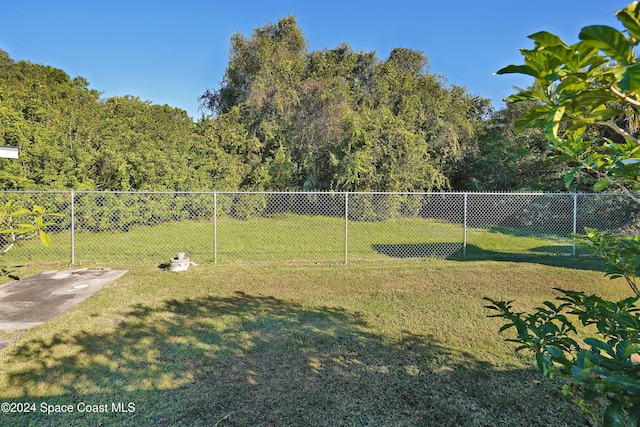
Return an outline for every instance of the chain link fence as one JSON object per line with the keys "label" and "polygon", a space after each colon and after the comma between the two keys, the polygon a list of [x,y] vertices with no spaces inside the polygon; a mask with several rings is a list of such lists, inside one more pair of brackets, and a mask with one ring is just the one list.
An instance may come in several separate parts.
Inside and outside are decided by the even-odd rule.
{"label": "chain link fence", "polygon": [[34,241],[25,242],[11,251],[4,260],[13,263],[55,263],[82,264],[134,262],[167,262],[180,251],[198,263],[246,261],[289,261],[345,263],[358,260],[386,260],[408,258],[487,259],[506,259],[580,255],[570,235],[587,227],[608,231],[637,234],[640,223],[640,206],[621,194],[527,193],[387,193],[241,192],[74,192],[1,192],[0,202],[12,201],[17,206],[42,206],[49,212],[62,214],[48,230],[54,243],[48,249]]}

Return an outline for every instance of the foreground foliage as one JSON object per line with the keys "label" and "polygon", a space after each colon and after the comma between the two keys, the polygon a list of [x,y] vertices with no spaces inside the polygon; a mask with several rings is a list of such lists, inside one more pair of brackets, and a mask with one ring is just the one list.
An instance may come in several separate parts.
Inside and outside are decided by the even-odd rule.
{"label": "foreground foliage", "polygon": [[[580,292],[557,289],[562,295],[556,299],[560,304],[546,301],[532,313],[514,311],[512,301],[497,301],[486,299],[491,303],[488,308],[498,312],[490,317],[498,317],[509,321],[499,331],[505,331],[513,327],[517,330],[517,336],[506,340],[520,344],[515,351],[529,350],[534,354],[539,371],[549,379],[557,375],[574,380],[574,384],[563,386],[563,393],[579,397],[577,401],[597,418],[601,398],[608,401],[603,417],[603,424],[607,426],[625,425],[626,417],[635,425],[640,418],[640,363],[631,357],[640,353],[640,309],[636,305],[640,297],[633,297],[614,302]],[[579,344],[576,327],[568,315],[576,316],[583,326],[595,326],[598,338],[592,337],[584,338],[584,344]]]}
{"label": "foreground foliage", "polygon": [[[42,207],[35,205],[30,210],[25,208],[14,208],[13,203],[9,200],[0,210],[0,257],[4,256],[20,242],[32,239],[37,235],[44,246],[51,246],[51,239],[49,235],[45,230],[47,226],[54,225],[54,221],[48,220],[48,218],[59,216],[58,214],[49,214]],[[0,268],[0,273],[13,278],[17,278],[4,268]]]}
{"label": "foreground foliage", "polygon": [[[612,186],[620,189],[636,202],[640,202],[636,193],[640,186],[640,141],[637,136],[637,119],[640,106],[640,63],[634,49],[640,39],[640,3],[634,2],[615,14],[624,26],[624,31],[601,25],[586,26],[580,31],[580,42],[570,46],[554,35],[543,31],[529,36],[536,43],[533,50],[521,50],[526,64],[505,66],[499,73],[521,73],[533,76],[536,82],[532,89],[520,92],[508,98],[513,102],[535,101],[539,104],[519,118],[517,128],[543,127],[546,136],[559,153],[557,159],[570,162],[575,166],[565,177],[565,184],[569,187],[578,172],[585,171],[599,177],[593,188],[598,192]],[[577,397],[580,404],[595,415],[599,399],[604,399],[606,407],[601,421],[604,426],[624,426],[627,421],[636,426],[640,421],[640,366],[637,358],[640,353],[640,316],[636,304],[640,297],[636,281],[640,267],[640,247],[637,237],[608,235],[589,228],[586,235],[578,236],[584,246],[603,258],[607,265],[606,274],[612,278],[624,278],[636,296],[616,302],[574,291],[563,291],[558,304],[547,301],[531,314],[513,311],[512,301],[496,301],[488,298],[489,308],[498,312],[493,316],[508,320],[500,332],[515,327],[518,337],[509,340],[520,344],[517,350],[530,350],[535,356],[540,372],[548,378],[560,375],[574,382],[563,390]],[[570,335],[577,332],[574,315],[583,326],[595,326],[597,339],[588,328],[575,339]]]}

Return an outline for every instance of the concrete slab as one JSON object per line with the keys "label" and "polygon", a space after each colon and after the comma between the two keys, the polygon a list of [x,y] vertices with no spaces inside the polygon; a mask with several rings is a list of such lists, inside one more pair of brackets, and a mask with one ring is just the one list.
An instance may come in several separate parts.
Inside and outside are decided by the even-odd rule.
{"label": "concrete slab", "polygon": [[66,312],[127,272],[126,270],[95,270],[84,269],[80,270],[46,271],[0,286],[0,348],[4,347],[20,335],[20,331],[39,325]]}

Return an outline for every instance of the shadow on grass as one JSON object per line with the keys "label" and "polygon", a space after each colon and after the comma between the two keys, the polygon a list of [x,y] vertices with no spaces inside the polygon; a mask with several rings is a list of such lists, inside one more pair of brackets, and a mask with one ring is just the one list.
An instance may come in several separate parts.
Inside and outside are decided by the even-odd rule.
{"label": "shadow on grass", "polygon": [[501,252],[488,250],[468,243],[465,250],[462,242],[436,242],[434,243],[406,244],[373,244],[372,248],[379,253],[394,258],[440,258],[458,261],[478,261],[483,260],[517,262],[535,263],[543,265],[604,272],[605,268],[602,261],[595,259],[584,259],[585,253],[581,253],[575,258],[571,256],[573,248],[567,245],[550,246],[541,246],[530,248],[524,253]]}
{"label": "shadow on grass", "polygon": [[535,237],[543,239],[551,239],[553,240],[558,238],[558,233],[562,234],[566,233],[567,234],[571,233],[571,225],[566,224],[562,225],[562,224],[555,228],[556,233],[549,233],[550,228],[555,229],[547,223],[542,223],[535,226],[524,226],[524,228],[520,228],[496,225],[488,228],[488,232],[517,237]]}
{"label": "shadow on grass", "polygon": [[[373,333],[361,315],[330,307],[313,308],[269,297],[237,293],[232,296],[167,301],[159,306],[139,305],[123,315],[115,330],[103,333],[57,334],[49,340],[32,340],[3,350],[15,366],[7,368],[10,390],[19,390],[20,397],[12,397],[0,390],[0,398],[6,402],[34,402],[39,410],[43,402],[48,405],[74,405],[74,413],[45,415],[41,413],[0,414],[0,425],[216,425],[338,425],[440,425],[457,426],[588,425],[586,418],[559,392],[558,387],[545,381],[533,370],[499,369],[468,354],[453,351],[430,336],[420,336],[406,332],[401,339],[392,341]],[[107,405],[105,413],[78,413],[80,401],[88,405]],[[112,402],[128,409],[133,402],[135,412],[113,413]]]}
{"label": "shadow on grass", "polygon": [[402,244],[373,244],[372,246],[375,251],[384,255],[395,258],[422,258],[435,257],[448,259],[459,256],[462,257],[463,242],[439,242],[436,243]]}

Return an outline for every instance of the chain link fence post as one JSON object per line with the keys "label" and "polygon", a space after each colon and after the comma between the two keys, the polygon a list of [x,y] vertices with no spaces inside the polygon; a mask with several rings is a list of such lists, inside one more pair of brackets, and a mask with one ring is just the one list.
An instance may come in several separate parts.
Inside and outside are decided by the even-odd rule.
{"label": "chain link fence post", "polygon": [[73,190],[70,193],[70,222],[71,244],[71,265],[75,265],[75,194]]}
{"label": "chain link fence post", "polygon": [[348,192],[345,192],[345,210],[344,208],[345,214],[345,243],[344,264],[346,265],[348,261],[348,220],[349,212],[348,205],[349,201]]}
{"label": "chain link fence post", "polygon": [[214,208],[213,212],[214,232],[214,264],[217,264],[217,223],[218,219],[217,212],[217,192],[214,192]]}
{"label": "chain link fence post", "polygon": [[[578,231],[578,193],[573,193],[573,234],[576,234]],[[577,242],[575,237],[573,237],[573,255],[574,259],[578,254],[577,247]]]}
{"label": "chain link fence post", "polygon": [[464,205],[463,218],[463,234],[464,232],[463,241],[463,260],[466,260],[467,238],[467,209],[468,195],[465,191],[463,201]]}

